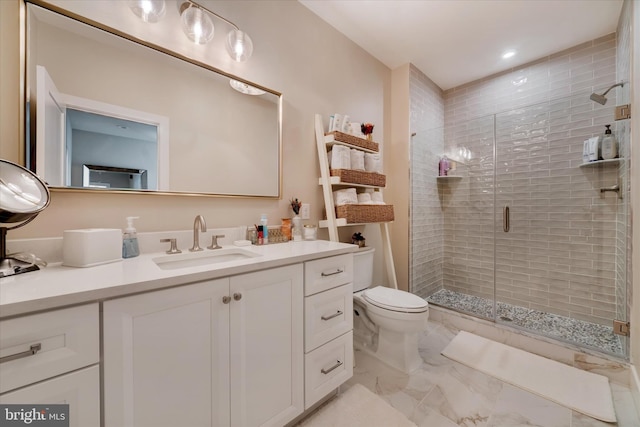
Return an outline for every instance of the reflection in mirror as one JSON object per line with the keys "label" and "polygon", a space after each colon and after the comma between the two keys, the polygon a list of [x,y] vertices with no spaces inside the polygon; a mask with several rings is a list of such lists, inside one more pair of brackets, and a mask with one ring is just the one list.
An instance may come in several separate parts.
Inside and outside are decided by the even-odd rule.
{"label": "reflection in mirror", "polygon": [[[142,45],[32,4],[28,4],[27,75],[27,116],[30,127],[27,131],[27,163],[53,187],[101,190],[154,191],[268,197],[280,197],[281,97],[277,92],[256,88],[236,78],[231,79],[252,90],[237,91],[229,77],[205,67]],[[120,169],[145,170],[137,179],[130,173],[119,173],[128,179],[103,178]]]}

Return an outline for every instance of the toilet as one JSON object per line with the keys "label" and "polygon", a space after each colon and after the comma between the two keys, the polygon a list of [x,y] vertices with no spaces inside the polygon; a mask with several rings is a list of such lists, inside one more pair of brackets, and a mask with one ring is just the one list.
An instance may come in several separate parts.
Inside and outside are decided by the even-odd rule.
{"label": "toilet", "polygon": [[406,373],[410,372],[416,369],[423,363],[418,351],[418,336],[426,327],[428,316],[428,304],[424,299],[412,294],[401,290],[380,286],[373,286],[373,266],[374,248],[364,248],[354,254],[354,347],[370,354],[387,364]]}

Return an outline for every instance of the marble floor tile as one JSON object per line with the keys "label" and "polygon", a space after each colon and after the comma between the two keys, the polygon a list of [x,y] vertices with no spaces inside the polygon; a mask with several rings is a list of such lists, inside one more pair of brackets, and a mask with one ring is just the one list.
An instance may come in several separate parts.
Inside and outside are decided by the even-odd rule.
{"label": "marble floor tile", "polygon": [[570,427],[572,411],[567,408],[528,392],[508,384],[505,384],[498,396],[497,401],[490,418],[487,427],[505,427],[528,426],[553,427]]}
{"label": "marble floor tile", "polygon": [[362,384],[401,412],[419,427],[517,427],[521,426],[560,427],[639,427],[640,423],[630,389],[624,385],[611,383],[618,423],[604,423],[581,414],[508,384],[444,357],[440,353],[458,332],[454,327],[430,320],[427,329],[420,335],[419,350],[424,362],[416,371],[406,374],[389,367],[374,357],[361,351],[356,351],[354,375],[342,388],[347,388],[357,383]]}

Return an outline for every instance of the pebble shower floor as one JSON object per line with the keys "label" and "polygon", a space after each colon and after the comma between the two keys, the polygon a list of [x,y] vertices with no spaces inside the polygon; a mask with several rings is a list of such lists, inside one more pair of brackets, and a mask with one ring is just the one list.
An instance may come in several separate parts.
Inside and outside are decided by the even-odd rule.
{"label": "pebble shower floor", "polygon": [[[497,314],[496,318],[507,324],[513,325],[528,330],[537,332],[542,335],[578,344],[619,356],[624,355],[621,341],[618,336],[613,333],[613,328],[549,313],[503,303],[497,301],[496,306]],[[493,301],[488,299],[443,289],[426,298],[428,302],[458,311],[469,313],[485,318],[493,319]]]}

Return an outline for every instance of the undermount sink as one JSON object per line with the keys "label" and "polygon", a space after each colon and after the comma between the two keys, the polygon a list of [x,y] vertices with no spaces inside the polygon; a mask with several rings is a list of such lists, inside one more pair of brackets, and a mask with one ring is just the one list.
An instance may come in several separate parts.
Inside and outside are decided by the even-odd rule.
{"label": "undermount sink", "polygon": [[203,266],[258,257],[262,255],[240,248],[222,248],[224,249],[209,250],[201,252],[197,252],[180,254],[163,256],[151,259],[160,268],[164,270],[169,270]]}

